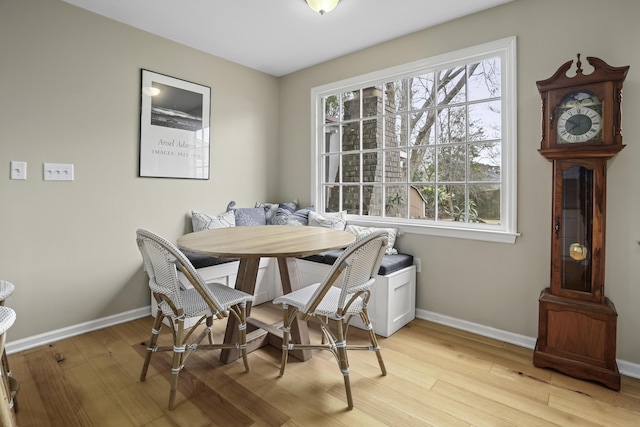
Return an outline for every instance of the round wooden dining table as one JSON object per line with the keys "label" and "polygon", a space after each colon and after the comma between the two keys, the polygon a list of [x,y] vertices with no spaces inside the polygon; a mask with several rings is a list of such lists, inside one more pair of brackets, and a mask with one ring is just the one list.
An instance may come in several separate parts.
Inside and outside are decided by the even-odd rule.
{"label": "round wooden dining table", "polygon": [[[356,240],[352,233],[322,227],[266,225],[267,226],[243,226],[214,229],[195,232],[184,235],[177,240],[178,248],[215,257],[239,258],[239,265],[235,288],[254,295],[260,259],[266,257],[277,259],[283,293],[289,293],[300,288],[295,258],[303,257],[334,249],[344,248]],[[281,346],[282,334],[278,328],[248,317],[247,323],[254,326],[256,332],[248,332],[247,349],[252,351],[266,344]],[[309,336],[306,322],[298,321],[292,325],[291,334],[293,339],[300,343],[309,343]],[[225,334],[224,342],[237,342],[237,323],[234,317],[229,317]],[[221,355],[221,361],[228,363],[240,357],[240,350],[224,349]],[[309,350],[297,350],[291,354],[299,360],[307,360],[312,356]],[[251,306],[247,306],[247,316],[250,316]]]}

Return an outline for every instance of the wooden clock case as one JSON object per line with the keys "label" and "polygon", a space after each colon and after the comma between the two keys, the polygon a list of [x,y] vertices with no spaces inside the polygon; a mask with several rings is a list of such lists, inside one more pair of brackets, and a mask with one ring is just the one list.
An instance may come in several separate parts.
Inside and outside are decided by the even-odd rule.
{"label": "wooden clock case", "polygon": [[[590,75],[583,74],[578,54],[576,75],[570,78],[566,75],[573,61],[563,64],[551,78],[536,82],[542,98],[543,121],[540,153],[553,163],[553,184],[551,246],[551,275],[550,286],[542,291],[539,300],[539,320],[538,335],[533,360],[535,366],[554,369],[577,378],[595,381],[615,390],[620,390],[620,376],[616,361],[616,339],[617,313],[613,304],[604,294],[605,262],[606,183],[607,161],[623,149],[621,127],[622,84],[630,67],[611,67],[602,60],[592,57],[586,58],[595,70]],[[569,143],[558,137],[557,119],[560,114],[559,106],[569,95],[589,93],[601,103],[601,133],[588,141]]]}

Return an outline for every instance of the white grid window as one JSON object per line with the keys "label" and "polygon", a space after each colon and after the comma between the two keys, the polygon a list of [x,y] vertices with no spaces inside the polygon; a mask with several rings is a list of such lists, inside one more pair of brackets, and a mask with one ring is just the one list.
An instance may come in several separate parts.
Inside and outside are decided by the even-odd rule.
{"label": "white grid window", "polygon": [[318,211],[333,212],[346,210],[352,222],[393,225],[412,232],[514,243],[516,235],[516,145],[515,38],[510,38],[312,89],[313,169],[312,198]]}

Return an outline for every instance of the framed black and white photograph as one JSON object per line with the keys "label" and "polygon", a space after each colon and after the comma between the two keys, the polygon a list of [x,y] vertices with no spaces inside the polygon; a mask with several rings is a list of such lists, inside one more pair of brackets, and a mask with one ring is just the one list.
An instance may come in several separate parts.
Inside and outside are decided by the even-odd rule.
{"label": "framed black and white photograph", "polygon": [[210,116],[211,88],[143,69],[141,83],[140,163],[140,177],[156,177],[198,179],[209,179],[210,147]]}

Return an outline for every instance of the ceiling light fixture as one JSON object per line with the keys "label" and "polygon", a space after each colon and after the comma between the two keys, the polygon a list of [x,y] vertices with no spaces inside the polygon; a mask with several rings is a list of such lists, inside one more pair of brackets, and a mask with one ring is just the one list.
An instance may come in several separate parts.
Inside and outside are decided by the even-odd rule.
{"label": "ceiling light fixture", "polygon": [[326,13],[330,12],[336,7],[340,0],[306,0],[306,2],[311,9],[320,14],[323,15]]}

